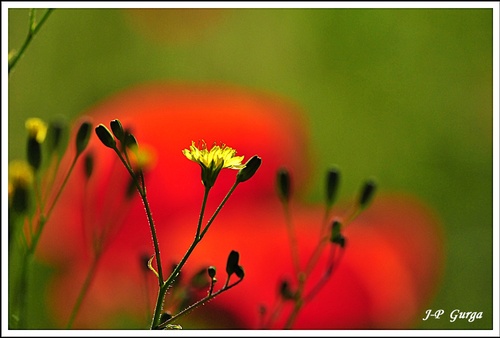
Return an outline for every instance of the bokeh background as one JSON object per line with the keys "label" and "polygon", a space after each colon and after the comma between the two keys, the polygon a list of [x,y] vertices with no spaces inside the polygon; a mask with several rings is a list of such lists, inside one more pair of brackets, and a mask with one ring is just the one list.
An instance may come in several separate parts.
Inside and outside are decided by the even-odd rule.
{"label": "bokeh background", "polygon": [[[55,9],[9,77],[9,159],[24,157],[24,120],[35,115],[47,119],[63,114],[71,119],[116,92],[144,82],[161,80],[170,81],[227,83],[277,94],[297,103],[308,117],[314,168],[305,200],[321,201],[323,173],[330,164],[337,164],[344,175],[339,198],[350,198],[367,175],[376,177],[382,190],[409,193],[419,198],[436,212],[444,227],[446,257],[444,278],[431,308],[444,310],[483,311],[483,319],[474,322],[441,320],[422,321],[417,329],[489,329],[493,322],[493,236],[493,123],[492,71],[493,67],[493,9],[213,9],[195,10]],[[21,46],[28,29],[28,9],[9,9],[9,50]],[[31,300],[36,322],[49,320],[44,312],[42,295],[33,294]],[[38,283],[43,286],[51,271],[39,265]]]}

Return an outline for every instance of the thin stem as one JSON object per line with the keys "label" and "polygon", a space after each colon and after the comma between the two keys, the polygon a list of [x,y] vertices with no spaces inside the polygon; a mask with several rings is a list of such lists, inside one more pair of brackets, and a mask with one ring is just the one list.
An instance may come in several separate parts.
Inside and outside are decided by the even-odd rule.
{"label": "thin stem", "polygon": [[145,194],[141,194],[141,197],[145,208],[152,237],[155,251],[155,257],[157,262],[158,278],[160,287],[163,283],[163,275],[161,259],[160,254],[159,244],[153,219],[148,200]]}
{"label": "thin stem", "polygon": [[284,329],[291,329],[292,326],[299,312],[303,305],[303,301],[300,297],[295,303],[293,310],[285,324]]}
{"label": "thin stem", "polygon": [[60,188],[59,189],[53,202],[46,215],[41,214],[40,216],[39,225],[37,229],[31,246],[29,249],[30,252],[34,253],[43,230],[44,226],[49,219],[55,206],[63,191],[74,168],[79,157],[79,155],[76,155],[73,160]]}
{"label": "thin stem", "polygon": [[57,202],[61,195],[62,191],[63,191],[74,168],[79,157],[77,154],[74,158],[61,186],[52,204],[47,213],[46,217],[48,220]]}
{"label": "thin stem", "polygon": [[215,211],[211,218],[210,218],[201,234],[199,239],[201,240],[204,236],[213,222],[220,211],[225,204],[236,188],[240,182],[236,181],[230,189],[224,198]]}
{"label": "thin stem", "polygon": [[42,189],[39,180],[39,176],[37,172],[34,176],[33,184],[33,188],[35,196],[36,202],[37,203],[39,207],[38,208],[40,214],[43,214],[44,205],[42,201],[41,192]]}
{"label": "thin stem", "polygon": [[100,256],[100,254],[95,256],[90,267],[83,284],[81,288],[67,324],[66,329],[70,329],[71,328],[76,317],[81,307],[83,301],[88,291],[92,281],[93,280]]}
{"label": "thin stem", "polygon": [[[160,251],[156,230],[146,193],[144,179],[143,175],[140,182],[130,165],[128,159],[123,156],[119,149],[115,145],[113,149],[131,177],[140,195],[146,212],[155,251],[155,257],[157,264],[157,268],[159,289],[154,313],[151,325],[151,329],[155,327],[159,321],[163,306],[164,299],[166,292],[173,281],[173,280],[178,273],[180,269],[175,269],[170,276],[164,283]],[[192,245],[196,243],[196,238]]]}
{"label": "thin stem", "polygon": [[208,199],[208,195],[210,191],[210,187],[205,187],[205,189],[202,204],[198,222],[197,226],[196,235],[195,234],[196,240],[199,240],[200,239],[200,235],[201,229],[202,224],[205,210],[207,201]]}
{"label": "thin stem", "polygon": [[300,273],[300,267],[298,247],[298,242],[296,234],[294,229],[288,202],[284,202],[283,204],[286,221],[286,226],[290,242],[292,258],[293,263],[296,277],[298,277]]}
{"label": "thin stem", "polygon": [[305,271],[305,275],[308,277],[316,265],[318,260],[319,259],[324,248],[327,244],[329,238],[326,236],[321,239],[320,240],[309,260],[306,267]]}
{"label": "thin stem", "polygon": [[133,170],[126,159],[122,155],[118,148],[117,148],[115,144],[114,150],[125,167],[133,180],[136,187],[140,195],[147,215],[148,223],[150,227],[150,231],[152,236],[153,244],[155,252],[155,258],[157,263],[158,275],[158,281],[160,289],[164,283],[162,267],[160,251],[159,244],[157,236],[154,222],[147,197],[146,192],[144,181],[144,177],[141,178],[142,186]]}
{"label": "thin stem", "polygon": [[166,281],[161,285],[159,290],[156,304],[153,319],[151,325],[151,330],[157,326],[158,326],[163,306],[164,298],[167,290],[177,277],[180,271],[199,242],[203,236],[197,237],[196,235],[193,241],[185,254],[181,260],[180,263],[176,265],[174,269]]}
{"label": "thin stem", "polygon": [[214,293],[209,294],[205,297],[200,300],[199,300],[183,310],[177,314],[166,321],[157,326],[156,328],[159,329],[165,328],[168,324],[182,317],[204,303],[209,301],[225,291],[227,291],[240,283],[243,279],[242,277],[241,279],[230,285],[226,284],[223,288]]}
{"label": "thin stem", "polygon": [[336,244],[331,250],[329,262],[327,266],[326,270],[322,277],[309,293],[309,294],[304,297],[304,304],[305,304],[312,300],[316,295],[324,286],[338,266],[341,259],[342,259],[344,252],[344,248],[340,252],[340,256],[335,260],[336,252]]}
{"label": "thin stem", "polygon": [[[53,185],[57,176],[57,174],[59,170],[60,162],[61,164],[60,158],[55,152],[53,156],[52,156],[51,165],[48,167],[53,170],[51,170],[50,175],[48,179],[45,187],[45,191],[47,191],[45,198],[43,200],[45,204],[46,201],[49,196],[48,192],[50,192],[50,189]],[[41,205],[44,206],[40,209],[43,211],[45,205]]]}
{"label": "thin stem", "polygon": [[23,329],[27,329],[27,298],[28,290],[29,268],[31,264],[32,260],[32,255],[27,251],[23,257],[22,263],[20,279],[19,286],[19,290],[18,294],[19,296],[18,300],[19,308],[19,328]]}
{"label": "thin stem", "polygon": [[58,191],[51,207],[46,215],[41,213],[39,217],[38,226],[31,242],[28,246],[23,259],[23,263],[21,267],[21,277],[20,284],[21,290],[19,295],[20,299],[19,303],[20,309],[20,325],[23,326],[26,320],[26,302],[28,291],[29,265],[33,257],[45,225],[49,219],[53,209],[63,190],[73,170],[78,158],[78,154],[74,159],[62,184]]}
{"label": "thin stem", "polygon": [[[158,326],[163,304],[164,297],[167,290],[173,282],[180,272],[184,265],[199,242],[201,241],[218,214],[236,188],[239,183],[240,182],[236,181],[231,188],[217,208],[216,210],[205,226],[202,232],[198,236],[198,229],[197,234],[194,239],[187,251],[181,260],[179,264],[177,264],[167,280],[160,287],[158,294],[157,301],[153,318],[151,325],[151,329],[152,329]],[[202,210],[200,213],[200,220],[203,218],[204,210],[210,189],[209,188],[205,190],[202,206]]]}
{"label": "thin stem", "polygon": [[9,57],[8,71],[10,75],[10,73],[17,63],[34,37],[52,12],[53,8],[47,9],[38,23],[34,23],[34,18],[35,10],[30,8],[30,23],[28,33],[24,42],[19,51],[18,51],[11,57]]}

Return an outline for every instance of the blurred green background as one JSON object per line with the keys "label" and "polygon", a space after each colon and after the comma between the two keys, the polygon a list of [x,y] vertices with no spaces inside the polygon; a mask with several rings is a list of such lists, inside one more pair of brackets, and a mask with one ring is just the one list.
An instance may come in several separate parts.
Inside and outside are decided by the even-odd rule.
{"label": "blurred green background", "polygon": [[[155,80],[226,82],[279,94],[299,104],[308,115],[312,149],[316,162],[307,199],[313,201],[321,199],[323,172],[330,164],[338,164],[343,174],[341,197],[350,198],[362,180],[369,176],[376,177],[382,190],[407,192],[420,198],[435,211],[445,227],[446,268],[443,282],[432,305],[433,309],[472,311],[483,311],[483,319],[471,323],[463,320],[452,323],[447,319],[421,322],[419,329],[489,329],[493,322],[493,274],[492,265],[493,243],[493,166],[492,97],[493,9],[242,9],[208,10],[191,15],[177,11],[148,17],[146,26],[140,24],[141,14],[119,9],[55,9],[9,77],[9,159],[24,157],[24,119],[33,116],[49,118],[62,114],[72,118],[115,92],[138,83]],[[9,50],[20,47],[27,33],[28,9],[9,9]],[[35,310],[39,320],[46,320],[41,306]],[[34,295],[32,301],[41,302],[41,296]]]}

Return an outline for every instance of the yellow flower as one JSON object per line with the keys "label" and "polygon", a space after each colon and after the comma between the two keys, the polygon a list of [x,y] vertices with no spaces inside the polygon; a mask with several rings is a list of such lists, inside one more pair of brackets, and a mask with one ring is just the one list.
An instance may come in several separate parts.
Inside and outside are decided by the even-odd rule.
{"label": "yellow flower", "polygon": [[26,161],[14,160],[8,165],[8,186],[9,208],[12,207],[13,211],[23,214],[29,209],[30,195],[29,191],[30,189],[30,185],[33,183],[34,177],[33,169]]}
{"label": "yellow flower", "polygon": [[214,184],[216,179],[220,171],[225,168],[236,169],[241,169],[246,166],[242,163],[244,156],[236,156],[236,150],[223,144],[220,146],[215,144],[209,151],[207,148],[205,142],[202,142],[200,149],[196,146],[194,140],[189,149],[185,149],[182,151],[186,158],[199,164],[202,170],[202,181],[206,188],[211,188]]}
{"label": "yellow flower", "polygon": [[45,139],[47,132],[47,127],[46,123],[42,120],[38,118],[30,118],[25,121],[25,128],[27,129],[29,137],[31,138],[35,138],[38,143],[41,144]]}
{"label": "yellow flower", "polygon": [[20,187],[27,188],[32,184],[34,177],[33,171],[31,167],[27,162],[19,160],[15,160],[10,163],[8,167],[9,171],[8,173],[9,179],[9,183],[14,187]]}

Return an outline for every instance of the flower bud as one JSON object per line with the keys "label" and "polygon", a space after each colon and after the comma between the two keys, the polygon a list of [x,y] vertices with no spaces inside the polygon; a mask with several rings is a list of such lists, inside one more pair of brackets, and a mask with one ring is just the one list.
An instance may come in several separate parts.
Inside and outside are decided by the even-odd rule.
{"label": "flower bud", "polygon": [[373,180],[370,180],[366,181],[362,189],[359,199],[359,207],[362,209],[366,208],[372,200],[375,193],[376,188],[376,184]]}
{"label": "flower bud", "polygon": [[214,279],[216,275],[216,268],[213,266],[209,266],[207,270],[208,274],[211,279]]}
{"label": "flower bud", "polygon": [[62,120],[52,121],[49,125],[47,133],[47,142],[49,154],[51,154],[55,151],[59,150],[63,145],[63,135],[66,129],[66,122]]}
{"label": "flower bud", "polygon": [[114,149],[116,148],[116,142],[113,136],[109,130],[108,131],[107,127],[102,124],[99,124],[95,129],[95,133],[96,133],[100,141],[107,147]]}
{"label": "flower bud", "polygon": [[38,141],[36,137],[31,137],[31,135],[28,139],[27,148],[27,158],[28,162],[34,170],[35,171],[36,171],[40,168],[42,160],[42,152],[41,145]]}
{"label": "flower bud", "polygon": [[84,164],[85,170],[85,174],[87,181],[91,176],[93,171],[94,163],[94,158],[93,154],[89,153],[85,156]]}
{"label": "flower bud", "polygon": [[26,212],[29,208],[30,204],[30,187],[34,180],[33,168],[27,163],[23,161],[19,161],[15,160],[10,163],[8,169],[8,173],[9,177],[8,181],[9,191],[9,196],[12,209],[17,212],[22,213]]}
{"label": "flower bud", "polygon": [[236,276],[240,279],[243,279],[245,274],[244,271],[244,269],[239,265],[238,265],[235,270],[235,272]]}
{"label": "flower bud", "polygon": [[88,144],[90,137],[91,129],[92,125],[89,121],[85,121],[80,125],[76,138],[76,152],[77,150],[76,156],[78,156],[84,151]]}
{"label": "flower bud", "polygon": [[15,188],[14,186],[11,196],[11,204],[12,210],[21,214],[22,214],[28,211],[30,204],[30,192],[27,187],[21,186],[16,186]]}
{"label": "flower bud", "polygon": [[110,121],[110,126],[113,133],[116,138],[122,143],[125,137],[125,133],[121,122],[117,119]]}
{"label": "flower bud", "polygon": [[125,146],[128,148],[138,147],[138,143],[134,135],[130,133],[127,133],[125,137]]}
{"label": "flower bud", "polygon": [[235,273],[238,268],[239,257],[239,253],[236,251],[232,250],[229,255],[228,258],[226,266],[226,271],[229,277],[234,273]]}
{"label": "flower bud", "polygon": [[290,287],[289,283],[287,280],[283,280],[280,284],[279,292],[281,296],[284,300],[292,300],[296,297]]}
{"label": "flower bud", "polygon": [[328,207],[330,207],[334,204],[338,188],[340,175],[339,171],[335,168],[330,168],[327,173],[326,184],[326,203]]}
{"label": "flower bud", "polygon": [[331,231],[330,242],[340,245],[343,248],[345,245],[345,239],[341,232],[341,224],[339,221],[335,220],[332,224]]}
{"label": "flower bud", "polygon": [[239,171],[236,178],[238,182],[243,182],[249,180],[256,172],[260,166],[262,161],[262,160],[259,156],[255,155],[249,159],[245,165],[245,167],[239,170]]}
{"label": "flower bud", "polygon": [[290,198],[291,193],[290,192],[291,188],[290,177],[289,172],[284,168],[281,169],[277,171],[277,184],[278,194],[280,198],[283,202],[288,202]]}

